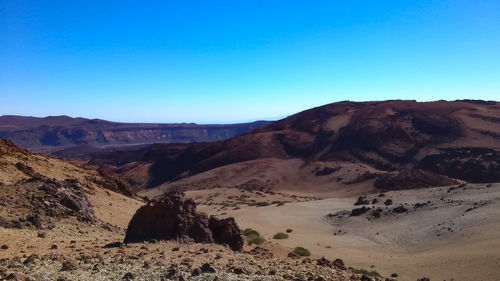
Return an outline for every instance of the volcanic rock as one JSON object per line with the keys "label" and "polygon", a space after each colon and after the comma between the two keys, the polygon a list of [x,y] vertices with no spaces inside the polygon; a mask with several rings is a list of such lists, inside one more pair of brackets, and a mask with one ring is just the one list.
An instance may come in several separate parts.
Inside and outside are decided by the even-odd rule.
{"label": "volcanic rock", "polygon": [[185,199],[183,193],[169,193],[160,199],[151,201],[136,212],[129,224],[124,241],[124,243],[129,243],[147,241],[155,239],[160,240],[182,240],[198,242],[226,244],[233,250],[238,251],[242,249],[243,245],[243,241],[238,227],[233,218],[222,219],[218,219],[214,217],[209,218],[205,213],[200,213],[196,211],[196,203],[191,199]]}
{"label": "volcanic rock", "polygon": [[358,208],[352,209],[350,215],[351,216],[359,216],[365,213],[370,209],[364,206],[360,208]]}

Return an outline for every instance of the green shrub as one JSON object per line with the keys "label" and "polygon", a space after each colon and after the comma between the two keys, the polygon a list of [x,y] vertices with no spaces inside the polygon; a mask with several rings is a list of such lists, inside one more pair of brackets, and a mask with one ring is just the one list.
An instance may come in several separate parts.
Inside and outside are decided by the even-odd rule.
{"label": "green shrub", "polygon": [[272,237],[275,239],[287,239],[289,238],[288,234],[287,234],[280,232],[278,233],[277,233]]}
{"label": "green shrub", "polygon": [[247,241],[249,245],[255,244],[258,245],[262,244],[265,240],[265,239],[260,236],[253,234],[249,234],[251,235],[246,236]]}
{"label": "green shrub", "polygon": [[247,241],[249,245],[256,244],[258,245],[263,243],[265,240],[265,239],[261,237],[259,233],[257,231],[250,228],[246,228],[242,233],[246,238]]}
{"label": "green shrub", "polygon": [[250,228],[245,228],[247,229],[243,230],[242,234],[245,236],[248,236],[252,234],[257,236],[261,236],[260,235],[257,231]]}
{"label": "green shrub", "polygon": [[290,233],[294,230],[292,229],[287,229],[286,232],[288,233]]}
{"label": "green shrub", "polygon": [[382,277],[377,271],[370,271],[363,269],[357,269],[350,267],[349,270],[350,268],[352,272],[358,274],[363,274],[373,277],[383,278]]}
{"label": "green shrub", "polygon": [[292,251],[296,254],[300,256],[310,256],[311,254],[309,250],[302,247],[297,247]]}

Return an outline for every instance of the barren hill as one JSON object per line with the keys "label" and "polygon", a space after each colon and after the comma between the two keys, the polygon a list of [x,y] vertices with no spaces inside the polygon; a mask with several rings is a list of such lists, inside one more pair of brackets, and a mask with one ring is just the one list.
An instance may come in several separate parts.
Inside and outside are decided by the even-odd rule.
{"label": "barren hill", "polygon": [[[412,101],[352,102],[339,102],[311,109],[224,141],[190,144],[160,144],[146,147],[137,151],[110,153],[96,157],[92,163],[112,165],[129,179],[134,186],[151,188],[163,184],[163,190],[175,187],[207,187],[242,184],[251,179],[261,182],[262,187],[274,186],[292,189],[296,186],[315,186],[324,191],[331,191],[347,186],[353,187],[363,185],[388,189],[400,189],[416,178],[423,179],[427,186],[449,185],[456,179],[474,182],[494,182],[500,180],[500,105],[495,102],[473,101],[465,100],[452,102],[442,101],[421,103]],[[243,168],[241,173],[234,172]]]}
{"label": "barren hill", "polygon": [[66,116],[51,116],[43,118],[5,115],[0,117],[0,138],[6,138],[11,140],[18,146],[38,152],[47,152],[62,151],[56,156],[72,157],[100,151],[114,147],[120,147],[158,143],[182,143],[206,141],[216,141],[229,138],[270,123],[266,121],[261,121],[249,123],[218,125],[174,124],[122,123],[113,122],[97,119],[73,118]]}

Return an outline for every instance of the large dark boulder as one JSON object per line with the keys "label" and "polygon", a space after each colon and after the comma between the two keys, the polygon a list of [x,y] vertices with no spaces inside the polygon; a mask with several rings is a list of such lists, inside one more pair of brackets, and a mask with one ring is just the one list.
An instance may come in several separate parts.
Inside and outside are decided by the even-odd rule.
{"label": "large dark boulder", "polygon": [[238,227],[233,218],[224,219],[210,218],[204,213],[197,212],[195,202],[191,199],[185,199],[182,193],[169,193],[162,198],[148,202],[148,204],[140,208],[135,214],[129,224],[124,241],[124,243],[129,243],[153,240],[178,240],[211,243],[228,244],[232,250],[238,251],[242,249],[243,245],[243,241]]}
{"label": "large dark boulder", "polygon": [[211,229],[213,238],[216,243],[226,244],[232,249],[236,251],[243,249],[243,240],[240,234],[240,230],[233,217],[222,219],[218,219],[211,215],[209,222],[209,228]]}

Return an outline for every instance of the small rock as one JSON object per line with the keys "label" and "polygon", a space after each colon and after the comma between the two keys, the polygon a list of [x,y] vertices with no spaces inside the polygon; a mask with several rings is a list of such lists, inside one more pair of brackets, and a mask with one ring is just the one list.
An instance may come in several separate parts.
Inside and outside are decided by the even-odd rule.
{"label": "small rock", "polygon": [[177,271],[176,269],[171,267],[172,268],[169,268],[167,272],[164,276],[164,278],[168,279],[172,279],[175,275],[176,273],[177,275]]}
{"label": "small rock", "polygon": [[360,279],[362,281],[373,281],[373,277],[372,279],[371,277],[364,274],[363,274]]}
{"label": "small rock", "polygon": [[243,268],[235,267],[237,268],[233,268],[233,273],[237,274],[238,275],[242,274],[246,274],[245,270]]}
{"label": "small rock", "polygon": [[52,244],[54,245],[51,245],[50,249],[58,249],[58,246],[56,244]]}
{"label": "small rock", "polygon": [[201,269],[204,274],[205,273],[214,273],[217,271],[208,263],[206,263],[201,266]]}
{"label": "small rock", "polygon": [[201,275],[202,271],[202,269],[198,268],[196,268],[192,271],[191,276],[197,276]]}
{"label": "small rock", "polygon": [[33,254],[29,256],[23,263],[25,265],[34,265],[36,260],[39,259],[39,256],[35,254]]}
{"label": "small rock", "polygon": [[61,271],[71,271],[77,269],[78,265],[76,262],[77,261],[69,260],[64,262],[63,262],[62,266]]}
{"label": "small rock", "polygon": [[127,272],[122,278],[122,280],[127,281],[133,280],[135,277],[131,272]]}
{"label": "small rock", "polygon": [[430,281],[430,279],[426,277],[421,278],[417,279],[417,281]]}
{"label": "small rock", "polygon": [[9,248],[8,246],[4,244],[4,246],[3,244],[0,248],[3,250],[5,250]]}
{"label": "small rock", "polygon": [[113,248],[120,247],[124,244],[120,242],[112,242],[114,243],[109,243],[102,247],[105,248]]}
{"label": "small rock", "polygon": [[345,270],[346,268],[342,259],[335,259],[333,263],[334,266],[339,269]]}
{"label": "small rock", "polygon": [[46,233],[44,232],[38,232],[37,237],[40,238],[46,238]]}
{"label": "small rock", "polygon": [[391,277],[398,277],[398,274],[397,273],[393,273],[392,272]]}

